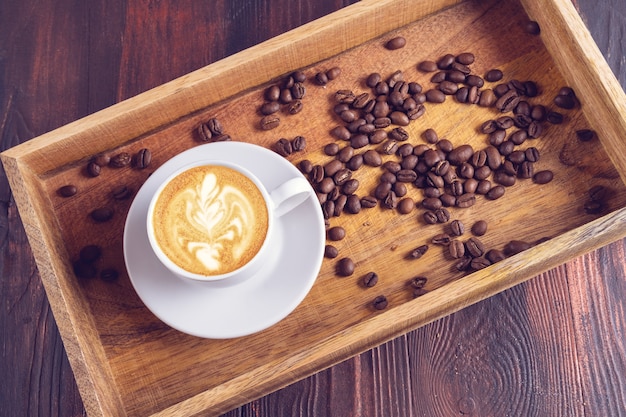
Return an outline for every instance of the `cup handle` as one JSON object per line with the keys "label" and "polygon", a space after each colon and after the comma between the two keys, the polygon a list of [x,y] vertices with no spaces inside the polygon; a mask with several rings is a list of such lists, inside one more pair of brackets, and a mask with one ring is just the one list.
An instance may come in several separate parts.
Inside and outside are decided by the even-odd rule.
{"label": "cup handle", "polygon": [[295,177],[285,182],[270,192],[270,197],[274,205],[274,214],[279,217],[291,211],[305,201],[311,194],[312,189],[308,181],[300,177]]}

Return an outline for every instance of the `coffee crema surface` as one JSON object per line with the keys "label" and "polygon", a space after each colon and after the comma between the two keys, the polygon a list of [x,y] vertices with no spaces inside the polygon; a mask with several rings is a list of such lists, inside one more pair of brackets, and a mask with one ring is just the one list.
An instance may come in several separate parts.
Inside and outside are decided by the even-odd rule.
{"label": "coffee crema surface", "polygon": [[173,178],[163,189],[157,199],[152,214],[152,219],[155,238],[160,248],[171,261],[188,272],[208,276],[220,275],[234,271],[249,262],[261,248],[267,235],[269,218],[268,209],[263,195],[253,181],[239,171],[229,167],[218,165],[203,165],[186,170]]}

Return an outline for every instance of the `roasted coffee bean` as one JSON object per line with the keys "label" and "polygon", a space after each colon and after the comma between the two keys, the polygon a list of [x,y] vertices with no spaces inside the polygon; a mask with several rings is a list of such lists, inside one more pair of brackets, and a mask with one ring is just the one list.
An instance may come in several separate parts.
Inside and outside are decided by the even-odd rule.
{"label": "roasted coffee bean", "polygon": [[491,107],[496,104],[494,103],[497,101],[497,97],[493,91],[493,90],[489,89],[485,89],[480,92],[479,100],[478,101],[478,105],[482,107]]}
{"label": "roasted coffee bean", "polygon": [[129,198],[132,194],[132,189],[125,185],[121,185],[114,187],[111,193],[113,199],[118,200],[124,200]]}
{"label": "roasted coffee bean", "polygon": [[460,178],[469,179],[473,178],[474,174],[475,171],[473,166],[469,163],[468,162],[464,162],[458,167],[457,171]]}
{"label": "roasted coffee bean", "polygon": [[592,140],[595,136],[595,132],[593,130],[589,129],[580,129],[575,132],[578,139],[583,142],[587,142]]}
{"label": "roasted coffee bean", "polygon": [[354,155],[354,150],[355,149],[350,146],[345,146],[347,147],[342,148],[336,156],[336,160],[342,163],[347,163]]}
{"label": "roasted coffee bean", "polygon": [[413,211],[415,207],[415,203],[413,199],[409,197],[402,199],[397,205],[397,209],[400,214],[409,214]]}
{"label": "roasted coffee bean", "polygon": [[472,206],[475,204],[476,200],[475,194],[471,193],[467,193],[456,197],[456,207],[463,208],[467,208]]}
{"label": "roasted coffee bean", "polygon": [[472,259],[470,265],[471,268],[475,270],[480,270],[485,268],[491,265],[491,262],[485,257],[480,256],[482,257],[477,257]]}
{"label": "roasted coffee bean", "polygon": [[287,112],[291,115],[294,115],[300,112],[303,108],[303,104],[301,100],[297,99],[295,100],[294,100],[289,103],[288,104],[286,108]]}
{"label": "roasted coffee bean", "polygon": [[275,152],[284,157],[286,157],[292,154],[293,152],[292,143],[288,140],[285,138],[281,138],[274,144],[273,148]]}
{"label": "roasted coffee bean", "polygon": [[463,184],[463,188],[465,193],[467,194],[471,194],[475,193],[478,185],[478,181],[474,178],[468,178]]}
{"label": "roasted coffee bean", "polygon": [[520,100],[520,97],[517,91],[513,90],[509,90],[502,96],[496,101],[495,106],[499,111],[503,113],[512,111],[516,107]]}
{"label": "roasted coffee bean", "polygon": [[[502,173],[503,173],[509,176],[513,176],[517,174],[517,171],[516,166],[514,163],[507,159],[508,160],[505,160],[500,170],[496,175],[496,176],[501,174]],[[497,179],[496,177],[496,182],[498,182]],[[507,184],[502,184],[505,185]]]}
{"label": "roasted coffee bean", "polygon": [[349,213],[350,214],[358,214],[361,210],[362,206],[361,205],[361,199],[355,194],[350,194],[346,202],[345,211]]}
{"label": "roasted coffee bean", "polygon": [[422,216],[426,224],[436,224],[438,221],[436,214],[432,211],[425,211]]}
{"label": "roasted coffee bean", "polygon": [[549,123],[557,125],[563,123],[564,119],[564,117],[561,113],[552,111],[546,115],[546,119]]}
{"label": "roasted coffee bean", "polygon": [[407,194],[408,190],[406,185],[403,183],[397,182],[392,185],[392,189],[396,194],[398,198],[403,197]]}
{"label": "roasted coffee bean", "polygon": [[603,212],[605,208],[605,203],[602,201],[593,200],[589,200],[584,203],[583,207],[584,211],[588,214],[598,214]]}
{"label": "roasted coffee bean", "polygon": [[351,157],[346,163],[346,168],[350,169],[352,171],[356,171],[361,168],[364,162],[364,158],[362,154],[356,154]]}
{"label": "roasted coffee bean", "polygon": [[434,213],[437,218],[437,222],[440,223],[447,223],[450,219],[451,216],[449,211],[445,208],[442,207],[434,211]]}
{"label": "roasted coffee bean", "polygon": [[[198,128],[197,131],[198,136],[199,140],[203,142],[207,142],[211,141],[213,135],[208,126],[206,123],[201,123]],[[272,103],[270,104],[275,104],[277,108],[276,112],[280,107],[278,103]]]}
{"label": "roasted coffee bean", "polygon": [[530,248],[531,244],[527,242],[519,240],[512,240],[506,244],[504,248],[504,254],[508,256],[511,256],[521,252]]}
{"label": "roasted coffee bean", "polygon": [[474,259],[470,256],[464,256],[460,258],[459,258],[455,264],[454,266],[456,270],[461,271],[459,272],[466,271],[470,268],[472,259]]}
{"label": "roasted coffee bean", "polygon": [[409,143],[405,143],[398,147],[397,155],[402,158],[401,166],[405,169],[414,169],[417,164],[419,160],[418,156],[413,153],[413,146]]}
{"label": "roasted coffee bean", "polygon": [[[488,180],[484,179],[479,181],[477,186],[476,189],[476,194],[485,195],[489,192],[492,186],[491,182]],[[485,168],[489,168],[487,167],[482,167]]]}
{"label": "roasted coffee bean", "polygon": [[206,123],[206,124],[213,135],[218,136],[223,134],[224,133],[222,124],[221,123],[217,118],[210,118]]}
{"label": "roasted coffee bean", "polygon": [[500,81],[503,77],[503,73],[501,70],[497,69],[490,69],[485,75],[485,80],[489,82],[495,82]]}
{"label": "roasted coffee bean", "polygon": [[114,211],[110,208],[106,207],[102,207],[94,210],[90,213],[91,218],[95,221],[100,223],[109,221],[113,216],[114,215]]}
{"label": "roasted coffee bean", "polygon": [[422,207],[423,207],[428,210],[434,211],[441,208],[442,207],[442,203],[440,199],[435,197],[432,197],[428,198],[424,198],[422,201]]}
{"label": "roasted coffee bean", "polygon": [[327,200],[322,204],[321,205],[323,217],[327,220],[335,215],[335,201],[331,198],[330,194],[328,197],[327,195]]}
{"label": "roasted coffee bean", "polygon": [[[280,109],[280,105],[277,101],[274,101],[270,102],[265,102],[260,108],[260,113],[265,116],[266,115],[270,115],[275,113],[279,111]],[[211,139],[211,135],[207,137],[203,137],[203,141],[208,141]],[[201,125],[201,129],[204,126],[206,125]],[[208,131],[208,126],[207,129]]]}
{"label": "roasted coffee bean", "polygon": [[466,251],[470,256],[474,257],[479,257],[483,255],[485,251],[483,243],[479,239],[475,237],[470,237],[465,243]]}
{"label": "roasted coffee bean", "polygon": [[540,154],[538,149],[534,147],[529,147],[524,151],[525,155],[525,159],[530,162],[536,162],[540,159]]}
{"label": "roasted coffee bean", "polygon": [[344,228],[340,226],[334,226],[327,231],[327,238],[332,241],[338,241],[344,239],[346,235],[346,232]]}
{"label": "roasted coffee bean", "polygon": [[515,148],[515,144],[509,140],[505,140],[505,141],[501,143],[498,147],[498,151],[502,156],[506,156],[513,152]]}
{"label": "roasted coffee bean", "polygon": [[606,198],[608,194],[608,189],[605,187],[601,185],[597,185],[592,187],[591,187],[588,192],[589,197],[591,201],[604,201]]}
{"label": "roasted coffee bean", "polygon": [[422,245],[412,250],[407,256],[410,259],[418,259],[420,258],[428,251],[429,247],[428,245]]}
{"label": "roasted coffee bean", "polygon": [[338,255],[338,251],[336,247],[332,245],[326,245],[325,248],[324,255],[326,258],[333,259],[337,257]]}
{"label": "roasted coffee bean", "polygon": [[313,169],[313,165],[311,161],[306,159],[302,160],[298,163],[298,166],[300,170],[303,174],[307,175],[311,173]]}
{"label": "roasted coffee bean", "polygon": [[507,83],[501,83],[495,86],[493,90],[497,97],[500,97],[507,93],[510,89]]}
{"label": "roasted coffee bean", "polygon": [[96,261],[101,258],[102,252],[102,248],[97,245],[88,245],[83,247],[80,251],[79,258],[82,262],[89,263],[97,262]]}
{"label": "roasted coffee bean", "polygon": [[313,184],[318,184],[323,180],[325,175],[323,166],[318,165],[314,165],[311,170],[309,174],[310,179]]}
{"label": "roasted coffee bean", "polygon": [[426,60],[420,62],[417,67],[419,71],[426,72],[433,72],[437,70],[437,65],[434,61]]}
{"label": "roasted coffee bean", "polygon": [[357,190],[359,186],[359,181],[353,178],[348,180],[341,186],[341,192],[346,195],[350,195],[355,193]]}
{"label": "roasted coffee bean", "polygon": [[447,72],[443,71],[439,71],[433,75],[430,80],[432,82],[430,83],[438,84],[446,80],[447,74]]}
{"label": "roasted coffee bean", "polygon": [[534,165],[533,163],[528,161],[524,161],[519,165],[517,173],[518,177],[522,179],[528,179],[533,177],[534,173]]}
{"label": "roasted coffee bean", "polygon": [[403,48],[406,44],[406,40],[403,36],[398,36],[391,39],[386,42],[385,47],[390,50],[395,50]]}
{"label": "roasted coffee bean", "polygon": [[321,72],[316,73],[314,78],[316,83],[321,86],[323,86],[327,84],[329,80],[328,77],[324,71],[319,71]]}
{"label": "roasted coffee bean", "polygon": [[449,188],[452,195],[457,196],[457,197],[463,195],[465,192],[464,185],[463,187],[463,182],[458,180],[451,183]]}
{"label": "roasted coffee bean", "polygon": [[475,222],[472,226],[471,230],[474,235],[479,236],[483,236],[487,231],[488,226],[486,221],[482,220],[480,220]]}
{"label": "roasted coffee bean", "polygon": [[487,193],[485,197],[491,200],[495,200],[501,198],[505,193],[505,187],[501,185],[497,185],[492,187],[491,188]]}
{"label": "roasted coffee bean", "polygon": [[387,194],[381,201],[382,206],[389,209],[393,209],[397,208],[398,200],[397,196],[394,191],[389,191]]}
{"label": "roasted coffee bean", "polygon": [[328,144],[324,146],[323,150],[326,155],[331,156],[336,156],[340,149],[338,144],[333,142]]}
{"label": "roasted coffee bean", "polygon": [[502,251],[498,249],[491,249],[486,253],[485,257],[493,264],[501,261],[505,259],[507,257],[506,256],[503,251]]}
{"label": "roasted coffee bean", "polygon": [[358,133],[360,134],[355,134],[351,136],[350,142],[350,146],[355,149],[359,149],[364,147],[368,145],[369,143],[369,138],[366,134]]}
{"label": "roasted coffee bean", "polygon": [[406,183],[410,183],[414,182],[417,178],[417,174],[415,171],[407,169],[401,169],[396,175],[397,181]]}
{"label": "roasted coffee bean", "polygon": [[548,170],[543,170],[534,174],[533,179],[533,181],[537,184],[546,184],[552,181],[554,175],[552,171]]}
{"label": "roasted coffee bean", "polygon": [[277,85],[272,85],[265,90],[264,95],[265,99],[270,102],[273,102],[278,101],[280,94],[280,87]]}
{"label": "roasted coffee bean", "polygon": [[387,155],[392,155],[396,153],[398,148],[398,146],[397,141],[393,140],[386,140],[388,141],[384,142],[380,148],[380,153]]}
{"label": "roasted coffee bean", "polygon": [[344,126],[337,126],[332,129],[331,128],[330,134],[337,139],[346,141],[350,139],[351,135],[351,132]]}
{"label": "roasted coffee bean", "polygon": [[459,88],[455,94],[455,99],[460,103],[468,103],[469,92],[469,88],[467,87],[463,86]]}
{"label": "roasted coffee bean", "polygon": [[363,208],[372,208],[377,206],[378,202],[378,201],[375,197],[369,196],[365,196],[360,199],[360,203]]}
{"label": "roasted coffee bean", "polygon": [[383,310],[388,307],[388,302],[387,298],[383,295],[379,295],[374,299],[372,304],[374,309],[379,310]]}
{"label": "roasted coffee bean", "polygon": [[345,208],[347,201],[348,196],[344,194],[340,194],[334,201],[334,211],[333,215],[337,217],[341,215]]}
{"label": "roasted coffee bean", "polygon": [[569,95],[565,95],[559,94],[554,98],[553,103],[558,107],[568,110],[573,109],[576,105],[576,98],[573,96]]}
{"label": "roasted coffee bean", "polygon": [[87,263],[79,260],[73,263],[73,269],[74,273],[78,278],[89,279],[96,278],[98,271],[96,267],[93,263]]}
{"label": "roasted coffee bean", "polygon": [[342,169],[344,168],[344,166],[343,162],[337,159],[334,159],[323,166],[325,176],[327,177],[331,177],[333,176]]}
{"label": "roasted coffee bean", "polygon": [[441,103],[445,102],[446,95],[440,90],[436,89],[430,89],[426,93],[425,92],[427,101],[431,103]]}
{"label": "roasted coffee bean", "polygon": [[437,68],[441,69],[442,70],[448,69],[455,61],[455,56],[451,54],[445,54],[436,61]]}
{"label": "roasted coffee bean", "polygon": [[268,115],[261,118],[260,123],[260,128],[263,130],[270,130],[276,128],[280,123],[280,119],[278,116],[271,114],[273,115]]}
{"label": "roasted coffee bean", "polygon": [[505,161],[505,165],[513,167],[513,174],[508,173],[504,170],[500,170],[496,171],[493,175],[493,179],[496,183],[506,187],[512,186],[516,183],[516,179],[515,174],[516,172],[512,164],[511,165],[509,160],[507,165]]}
{"label": "roasted coffee bean", "polygon": [[376,86],[382,79],[381,75],[378,73],[372,73],[367,77],[366,81],[366,85],[371,88],[375,88]]}
{"label": "roasted coffee bean", "polygon": [[399,126],[408,126],[410,122],[410,120],[407,115],[407,114],[401,111],[393,111],[389,116],[391,120],[392,124]]}
{"label": "roasted coffee bean", "polygon": [[431,240],[432,243],[438,245],[444,246],[448,246],[450,243],[452,239],[447,233],[442,233],[434,236]]}
{"label": "roasted coffee bean", "polygon": [[482,166],[474,170],[474,179],[478,180],[479,182],[486,179],[491,175],[492,171],[488,166]]}
{"label": "roasted coffee bean", "polygon": [[112,157],[109,163],[110,166],[116,168],[120,168],[128,166],[131,162],[132,158],[130,154],[126,152],[120,152]]}
{"label": "roasted coffee bean", "polygon": [[353,274],[355,270],[355,263],[350,257],[346,257],[339,260],[336,265],[336,273],[341,276],[345,277],[349,276]]}
{"label": "roasted coffee bean", "polygon": [[471,158],[474,153],[472,146],[467,144],[465,144],[457,147],[450,151],[447,156],[447,160],[453,165],[458,165],[462,164],[466,162]]}
{"label": "roasted coffee bean", "polygon": [[71,184],[70,184],[63,186],[58,189],[57,192],[61,197],[63,197],[67,198],[73,196],[77,193],[78,190],[76,186]]}
{"label": "roasted coffee bean", "polygon": [[372,132],[369,136],[369,143],[372,144],[379,144],[383,142],[387,139],[388,135],[386,131],[382,129],[378,128]]}
{"label": "roasted coffee bean", "polygon": [[458,240],[454,239],[452,240],[451,240],[448,246],[448,252],[449,256],[455,259],[457,259],[461,258],[465,256],[465,247],[464,243]]}
{"label": "roasted coffee bean", "polygon": [[373,272],[369,272],[363,276],[362,281],[363,285],[368,288],[370,288],[376,285],[378,281],[379,278],[377,273]]}
{"label": "roasted coffee bean", "polygon": [[437,134],[435,130],[431,128],[427,128],[423,133],[422,136],[426,141],[427,142],[432,144],[437,143],[439,139]]}
{"label": "roasted coffee bean", "polygon": [[133,159],[134,166],[139,169],[144,169],[149,166],[152,160],[152,155],[150,150],[146,148],[141,148],[135,155]]}
{"label": "roasted coffee bean", "polygon": [[318,184],[317,182],[316,188],[320,193],[327,194],[331,192],[335,188],[335,184],[333,179],[331,177],[327,177],[322,179]]}
{"label": "roasted coffee bean", "polygon": [[452,207],[456,205],[456,197],[450,194],[445,193],[440,196],[440,200],[441,200],[444,207]]}
{"label": "roasted coffee bean", "polygon": [[465,227],[461,220],[453,220],[450,224],[449,228],[452,235],[455,236],[459,236],[463,235],[465,231]]}

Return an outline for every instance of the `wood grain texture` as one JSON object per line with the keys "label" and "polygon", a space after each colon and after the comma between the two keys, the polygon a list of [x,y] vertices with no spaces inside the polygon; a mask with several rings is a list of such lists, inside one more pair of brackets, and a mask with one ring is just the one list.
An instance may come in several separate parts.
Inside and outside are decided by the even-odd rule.
{"label": "wood grain texture", "polygon": [[[231,412],[226,415],[309,416],[342,415],[374,416],[405,415],[545,415],[546,410],[555,410],[550,415],[622,415],[624,402],[624,301],[624,241],[619,241],[476,305],[381,346]],[[25,36],[31,40],[2,45],[3,78],[2,103],[2,150],[188,71],[189,54],[168,54],[165,47],[154,56],[147,51],[133,52],[130,40],[122,49],[119,30],[140,31],[141,12],[128,19],[122,3],[112,7],[110,25],[99,24],[106,28],[99,40],[89,40],[102,48],[76,47],[86,26],[84,15],[96,27],[106,5],[74,3],[41,10],[35,26],[27,18],[28,4],[13,2],[8,10],[22,19],[2,21],[3,32]],[[80,415],[84,412],[22,229],[4,178],[1,221],[2,241],[2,351],[0,374],[8,375],[0,386],[0,415]],[[272,28],[249,24],[249,40],[241,41],[236,16],[247,15],[247,22],[254,21],[265,4],[248,2],[214,17],[218,26],[230,21],[231,30],[213,30],[213,34],[229,33],[230,44],[239,49],[287,29],[279,24],[296,25],[316,16],[307,6],[289,3],[290,17],[271,15]],[[177,7],[154,1],[140,6],[157,8],[160,18],[147,34],[163,36],[158,42],[169,43],[166,13],[177,12]],[[23,56],[21,50],[42,50],[37,66],[24,57],[21,66],[6,64],[7,57]],[[209,43],[206,50],[217,51],[200,57],[196,68],[220,57],[222,43]],[[180,48],[186,47],[183,27],[178,29],[183,35],[172,34]],[[68,25],[77,33],[53,30],[53,25]],[[603,21],[602,8],[594,7],[592,16]],[[57,105],[57,97],[65,97],[68,105]],[[146,62],[141,72],[130,73]],[[63,45],[61,54],[56,53],[57,45]],[[331,4],[328,11],[342,4]]]}

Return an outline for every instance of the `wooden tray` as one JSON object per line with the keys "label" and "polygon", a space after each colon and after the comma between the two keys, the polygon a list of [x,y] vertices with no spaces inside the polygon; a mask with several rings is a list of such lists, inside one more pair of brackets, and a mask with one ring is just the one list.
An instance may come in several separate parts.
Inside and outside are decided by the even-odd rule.
{"label": "wooden tray", "polygon": [[[141,416],[217,415],[503,290],[573,257],[626,236],[626,100],[623,92],[569,0],[443,1],[375,0],[361,2],[4,152],[2,159],[89,416]],[[385,76],[402,69],[405,79],[431,88],[430,75],[416,71],[418,61],[468,51],[477,55],[472,72],[481,75],[490,68],[502,68],[506,79],[535,80],[543,93],[532,101],[553,107],[552,100],[561,86],[573,86],[581,105],[565,111],[566,123],[547,126],[543,136],[531,142],[542,152],[538,167],[555,171],[554,181],[541,187],[530,180],[519,181],[495,202],[479,198],[475,207],[450,210],[453,218],[469,224],[483,218],[491,227],[482,239],[488,248],[501,248],[512,239],[544,242],[471,275],[455,271],[441,249],[431,244],[428,253],[419,260],[406,260],[407,253],[442,231],[443,225],[424,225],[421,208],[406,216],[378,207],[330,219],[330,224],[346,227],[348,237],[336,243],[341,257],[349,256],[357,263],[354,275],[343,278],[335,275],[336,260],[326,259],[311,293],[289,317],[266,331],[242,339],[214,341],[185,335],[164,325],[142,305],[125,274],[122,246],[123,223],[131,200],[112,200],[111,191],[122,184],[136,191],[152,171],[176,154],[199,144],[195,132],[200,123],[217,116],[233,140],[248,141],[270,147],[280,138],[306,137],[307,148],[288,157],[295,164],[305,158],[319,165],[331,160],[320,149],[333,140],[328,131],[340,123],[332,111],[334,92],[342,88],[365,93],[364,77],[375,71]],[[458,146],[467,142],[477,149],[486,145],[486,137],[477,130],[482,122],[498,115],[491,109],[457,103],[451,97],[443,104],[426,103],[426,114],[406,127],[412,144],[424,143],[421,133],[429,127]],[[298,68],[308,75],[304,111],[290,117],[281,113],[281,126],[267,132],[258,128],[264,89]],[[92,178],[84,174],[87,163],[96,154],[134,153],[145,146],[153,152],[153,163],[146,169],[104,167],[100,176]],[[114,267],[122,273],[116,281],[77,279],[71,265],[86,244],[98,244],[104,249],[98,267]],[[602,185],[611,190],[607,209],[600,215],[589,215],[582,209],[590,186]],[[363,168],[354,174],[360,181],[359,195],[370,193],[382,171],[378,168]],[[316,73],[335,66],[342,68],[341,76],[322,87],[311,81]],[[429,277],[425,295],[414,299],[406,283],[417,274]],[[88,212],[105,205],[115,208],[113,220],[102,224],[92,222]],[[390,51],[383,44],[398,33],[408,39],[405,48]],[[364,288],[358,281],[369,271],[375,271],[381,279],[374,288]],[[71,182],[80,191],[72,198],[60,198],[56,189]],[[573,132],[585,128],[596,130],[597,139],[581,143]],[[529,18],[540,23],[541,36],[532,36],[523,29]],[[385,294],[390,305],[380,312],[371,307],[373,298]],[[410,189],[410,195],[419,200],[420,190]]]}

